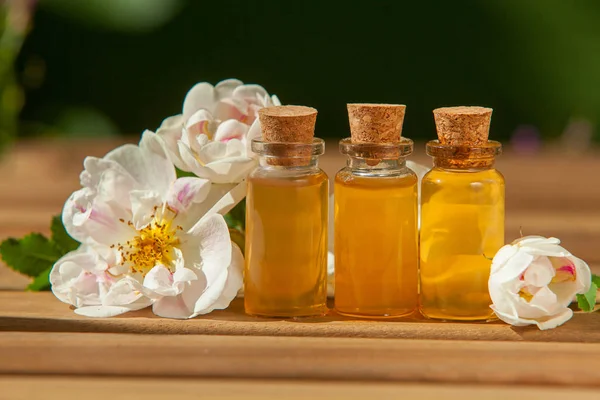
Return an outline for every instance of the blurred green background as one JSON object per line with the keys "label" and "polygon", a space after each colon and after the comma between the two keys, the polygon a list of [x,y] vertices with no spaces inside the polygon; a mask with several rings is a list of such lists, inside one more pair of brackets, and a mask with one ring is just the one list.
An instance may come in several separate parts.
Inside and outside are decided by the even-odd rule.
{"label": "blurred green background", "polygon": [[405,136],[425,140],[435,136],[432,108],[451,105],[480,105],[494,108],[491,137],[497,139],[566,139],[584,146],[600,138],[597,126],[600,109],[600,0],[501,0],[421,1],[377,0],[365,1],[103,0],[4,0],[1,10],[0,67],[1,145],[16,137],[53,136],[95,136],[140,134],[145,128],[155,130],[165,117],[179,113],[187,90],[198,81],[216,82],[232,77],[264,86],[271,94],[277,94],[284,103],[309,105],[318,108],[317,136],[325,137],[347,137],[348,125],[345,104],[351,102],[406,103]]}

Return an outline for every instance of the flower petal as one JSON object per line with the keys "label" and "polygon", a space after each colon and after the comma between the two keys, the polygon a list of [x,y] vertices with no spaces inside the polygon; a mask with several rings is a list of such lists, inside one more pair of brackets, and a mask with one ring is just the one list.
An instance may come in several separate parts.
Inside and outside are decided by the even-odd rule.
{"label": "flower petal", "polygon": [[242,85],[237,87],[233,92],[232,97],[237,98],[244,99],[248,101],[255,100],[258,96],[258,98],[262,98],[268,96],[268,92],[261,86],[257,84],[248,84]]}
{"label": "flower petal", "polygon": [[178,148],[182,159],[186,166],[186,170],[193,173],[197,176],[201,178],[210,179],[212,176],[212,171],[206,169],[202,163],[198,160],[190,147],[181,141],[178,141]]}
{"label": "flower petal", "polygon": [[209,192],[206,198],[201,203],[192,203],[185,213],[178,214],[176,218],[176,223],[186,232],[196,225],[200,219],[207,215],[218,213],[224,215],[245,197],[245,183],[236,185],[234,184],[212,184]]}
{"label": "flower petal", "polygon": [[214,89],[216,93],[217,99],[221,99],[233,96],[234,90],[238,87],[243,85],[243,82],[237,79],[226,79],[216,84]]}
{"label": "flower petal", "polygon": [[186,262],[186,266],[190,266],[189,262],[193,262],[195,267],[201,269],[207,278],[208,285],[223,270],[227,268],[231,262],[231,242],[228,227],[222,215],[216,214],[209,214],[204,217],[188,232],[189,240],[181,246]]}
{"label": "flower petal", "polygon": [[249,105],[244,99],[230,98],[226,98],[217,102],[214,111],[215,118],[221,121],[230,120],[236,120],[248,125],[254,121],[253,116],[249,115],[250,113]]}
{"label": "flower petal", "polygon": [[207,110],[201,109],[190,116],[185,125],[185,135],[182,136],[182,141],[190,146],[193,150],[197,151],[199,147],[195,138],[200,135],[206,135],[207,138],[212,138],[217,128],[217,124],[214,120],[214,117]]}
{"label": "flower petal", "polygon": [[549,315],[553,315],[556,311],[558,298],[555,293],[545,286],[536,292],[526,306],[520,308],[519,315],[524,318],[540,318]]}
{"label": "flower petal", "polygon": [[573,262],[575,266],[576,274],[577,287],[578,289],[577,294],[582,294],[588,292],[590,288],[592,276],[590,268],[586,262],[574,256],[566,257]]}
{"label": "flower petal", "polygon": [[[492,266],[492,270],[495,272],[490,275],[490,280],[494,279],[495,280],[502,283],[512,281],[519,278],[522,273],[526,270],[533,260],[534,256],[524,251],[518,251],[505,261],[505,262],[501,267],[495,266],[493,261]],[[500,261],[504,261],[506,254],[510,250],[506,249],[504,254],[499,251]]]}
{"label": "flower petal", "polygon": [[226,161],[225,160],[208,164],[204,168],[211,172],[211,181],[216,184],[231,183],[237,183],[242,181],[256,165],[256,161],[254,160],[243,157],[236,158],[233,158]]}
{"label": "flower petal", "polygon": [[262,137],[262,132],[260,122],[261,121],[257,118],[250,127],[246,136],[243,142],[246,148],[246,155],[250,157],[257,157],[257,155],[251,150],[252,140]]}
{"label": "flower petal", "polygon": [[123,145],[108,153],[105,158],[116,162],[122,166],[135,180],[138,184],[138,189],[149,189],[154,190],[162,194],[166,194],[171,184],[175,181],[176,177],[174,166],[165,155],[160,155],[148,150],[152,148],[156,149],[155,142],[155,134],[149,131],[145,131],[140,143],[144,145],[144,149],[134,145]]}
{"label": "flower petal", "polygon": [[190,177],[184,177],[176,180],[169,193],[167,202],[177,213],[185,213],[193,203],[201,203],[206,199],[210,191],[211,187],[210,181],[206,179]]}
{"label": "flower petal", "polygon": [[546,318],[541,318],[536,320],[535,322],[540,330],[545,330],[552,329],[559,326],[563,324],[572,318],[574,312],[569,308],[565,308],[562,312]]}
{"label": "flower petal", "polygon": [[189,306],[185,302],[181,295],[173,296],[163,297],[155,302],[152,309],[153,313],[160,317],[166,318],[179,319],[187,319],[192,317],[193,312]]}
{"label": "flower petal", "polygon": [[497,252],[493,259],[491,270],[492,274],[497,272],[502,269],[507,262],[512,257],[517,253],[519,248],[517,246],[509,245],[505,245]]}
{"label": "flower petal", "polygon": [[126,174],[127,172],[115,161],[89,156],[84,159],[84,170],[80,175],[80,180],[81,186],[96,189],[101,179],[103,173],[108,170],[116,170],[121,173]]}
{"label": "flower petal", "polygon": [[[228,271],[233,258],[232,244],[227,226],[223,217],[217,214],[212,214],[201,219],[191,231],[195,240],[190,240],[182,246],[182,251],[185,255],[187,265],[193,261],[195,268],[199,269],[202,276],[198,279],[205,284],[203,291],[199,294],[187,285],[182,294],[185,304],[193,304],[193,314],[197,315],[212,306],[220,297],[227,283]],[[191,286],[195,286],[192,281]]]}
{"label": "flower petal", "polygon": [[540,287],[547,286],[552,280],[555,274],[555,271],[548,257],[544,256],[537,256],[528,267],[525,271],[523,276],[525,284]]}
{"label": "flower petal", "polygon": [[156,132],[156,140],[164,149],[170,161],[179,169],[185,170],[185,164],[181,159],[178,147],[178,141],[182,139],[184,127],[183,124],[183,117],[181,114],[165,119]]}
{"label": "flower petal", "polygon": [[61,214],[64,227],[68,234],[77,241],[82,242],[86,240],[87,236],[84,229],[82,229],[80,224],[75,222],[75,220],[84,220],[89,219],[92,211],[92,202],[96,192],[89,188],[83,188],[71,194],[65,203]]}
{"label": "flower petal", "polygon": [[110,289],[104,298],[103,297],[102,305],[107,306],[126,306],[136,302],[142,298],[143,294],[136,289],[134,284],[132,284],[130,278],[120,280],[110,287]]}
{"label": "flower petal", "polygon": [[181,139],[182,129],[184,125],[184,119],[182,114],[178,114],[167,118],[162,121],[156,133],[159,136],[168,137],[172,139],[177,140]]}
{"label": "flower petal", "polygon": [[166,153],[161,141],[155,133],[146,129],[142,135],[139,145],[140,151],[145,162],[144,164],[146,181],[151,184],[151,189],[155,190],[164,195],[170,186],[177,178],[175,169],[172,163],[169,159]]}
{"label": "flower petal", "polygon": [[198,278],[196,274],[193,270],[186,268],[178,268],[173,275],[173,281],[177,283],[178,282],[187,282],[195,280],[199,279]]}
{"label": "flower petal", "polygon": [[210,142],[200,148],[196,153],[197,158],[201,160],[205,165],[212,162],[219,161],[227,156],[227,143],[215,141],[216,142]]}
{"label": "flower petal", "polygon": [[[243,181],[235,186],[219,199],[206,213],[208,214],[217,213],[223,215],[227,214],[232,209],[245,197],[247,185],[246,181]],[[217,185],[213,184],[214,191],[217,191],[215,187],[229,188],[231,185]]]}
{"label": "flower petal", "polygon": [[136,229],[139,230],[145,227],[152,221],[155,208],[156,207],[162,206],[162,200],[160,195],[158,192],[150,190],[136,190],[130,192],[130,199],[132,210],[132,221]]}
{"label": "flower petal", "polygon": [[167,297],[163,297],[157,300],[153,305],[153,312],[159,316],[168,318],[185,319],[192,318],[194,314],[193,310],[195,302],[201,297],[205,290],[207,285],[205,277],[202,272],[194,268],[193,272],[196,278],[187,282],[182,284],[182,290],[180,294],[176,296]]}
{"label": "flower petal", "polygon": [[144,279],[143,286],[161,296],[176,296],[182,292],[174,285],[173,275],[164,265],[157,265],[147,273]]}
{"label": "flower petal", "polygon": [[520,318],[516,314],[512,315],[500,310],[494,305],[490,306],[498,318],[508,324],[515,326],[524,326],[531,325],[537,323],[533,320],[531,320]]}
{"label": "flower petal", "polygon": [[[96,265],[100,263],[96,255],[89,246],[82,245],[76,250],[68,253],[59,259],[54,265],[50,273],[49,278],[53,294],[62,302],[76,306],[87,304],[100,304],[98,284],[94,274],[86,273],[88,271],[93,271]],[[96,286],[87,291],[85,298],[77,291],[77,286],[81,284],[81,279],[88,276]],[[107,264],[104,264],[105,269]]]}
{"label": "flower petal", "polygon": [[206,82],[202,82],[193,86],[186,95],[183,105],[183,116],[184,120],[188,120],[193,113],[200,109],[205,109],[212,113],[214,109],[216,101],[215,88],[210,84]]}
{"label": "flower petal", "polygon": [[97,186],[96,193],[96,201],[106,202],[121,205],[121,208],[129,208],[129,192],[136,189],[138,186],[136,181],[127,173],[122,172],[116,169],[108,169],[102,173],[100,181]]}
{"label": "flower petal", "polygon": [[131,234],[131,230],[127,225],[120,222],[120,219],[128,218],[127,212],[119,207],[119,204],[114,203],[110,204],[100,201],[87,193],[88,189],[84,188],[72,194],[65,204],[63,211],[63,223],[69,235],[80,242],[84,242],[90,238],[100,243],[109,245],[129,238]]}
{"label": "flower petal", "polygon": [[225,290],[229,274],[228,268],[222,268],[217,275],[211,278],[210,283],[208,277],[206,277],[207,284],[206,288],[199,297],[193,297],[190,292],[185,292],[181,295],[187,298],[188,303],[195,300],[192,315],[189,317],[195,317],[195,316],[208,313],[214,310],[213,305],[217,303],[222,294]]}
{"label": "flower petal", "polygon": [[556,244],[540,244],[534,244],[522,245],[521,248],[525,251],[535,256],[540,255],[540,256],[557,257],[567,257],[572,254],[561,246]]}
{"label": "flower petal", "polygon": [[560,244],[560,240],[556,238],[547,238],[543,236],[532,235],[528,236],[522,237],[512,242],[513,245],[523,246],[527,245],[548,244]]}
{"label": "flower petal", "polygon": [[236,139],[240,140],[245,137],[248,131],[248,126],[243,123],[236,120],[231,119],[221,123],[218,128],[214,136],[213,140],[221,142],[226,142],[232,139]]}
{"label": "flower petal", "polygon": [[196,315],[205,314],[217,309],[226,309],[243,286],[243,278],[244,258],[238,246],[234,243],[232,243],[232,260],[230,265],[227,270],[227,276],[225,284],[219,296],[215,302],[208,307],[196,305],[194,310]]}

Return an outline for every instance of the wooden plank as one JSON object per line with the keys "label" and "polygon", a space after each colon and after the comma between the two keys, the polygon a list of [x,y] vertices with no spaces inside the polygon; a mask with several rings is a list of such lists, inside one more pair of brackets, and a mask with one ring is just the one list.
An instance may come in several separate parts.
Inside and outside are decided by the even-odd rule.
{"label": "wooden plank", "polygon": [[31,281],[31,279],[12,270],[5,266],[0,263],[0,290],[24,290]]}
{"label": "wooden plank", "polygon": [[0,385],[3,389],[0,398],[8,400],[28,400],[42,398],[46,399],[81,400],[83,394],[87,400],[130,400],[142,397],[146,400],[176,399],[181,400],[204,398],[219,399],[293,399],[320,398],[347,400],[348,399],[378,399],[382,400],[403,398],[414,399],[478,400],[504,400],[508,398],[543,398],[547,400],[559,400],[579,398],[594,398],[597,393],[595,389],[585,388],[524,386],[512,387],[489,385],[464,385],[397,383],[298,381],[274,381],[230,379],[226,380],[212,379],[199,379],[155,378],[151,379],[133,378],[21,376],[0,376]]}
{"label": "wooden plank", "polygon": [[564,343],[408,340],[337,338],[167,335],[47,333],[0,332],[0,374],[36,374],[153,377],[180,377],[258,379],[291,379],[357,381],[429,382],[467,384],[510,384],[600,387],[600,344]]}
{"label": "wooden plank", "polygon": [[291,320],[263,319],[244,315],[242,299],[236,299],[228,309],[211,313],[191,320],[174,320],[158,318],[148,309],[109,319],[95,319],[78,316],[65,304],[60,302],[50,293],[0,292],[0,331],[11,332],[55,332],[181,334],[244,336],[332,337],[339,338],[385,338],[488,341],[525,341],[548,342],[600,343],[600,313],[583,314],[578,312],[568,323],[554,330],[541,331],[534,327],[512,327],[499,321],[484,323],[443,323],[426,320],[416,315],[410,318],[378,321],[360,320],[343,317],[332,312],[327,316],[319,318]]}

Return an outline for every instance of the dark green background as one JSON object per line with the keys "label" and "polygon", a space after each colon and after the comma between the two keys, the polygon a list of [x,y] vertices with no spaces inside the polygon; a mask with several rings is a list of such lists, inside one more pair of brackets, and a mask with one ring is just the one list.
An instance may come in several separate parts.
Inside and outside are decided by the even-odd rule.
{"label": "dark green background", "polygon": [[[154,26],[127,26],[127,22],[116,25],[83,12],[85,0],[42,1],[35,12],[33,28],[24,45],[16,68],[19,75],[33,61],[44,65],[44,77],[40,84],[26,87],[26,102],[21,115],[20,135],[140,133],[145,128],[155,130],[163,118],[179,112],[186,91],[197,81],[217,82],[233,76],[249,83],[259,83],[285,103],[309,105],[318,108],[317,136],[340,137],[349,135],[345,104],[349,102],[405,103],[407,107],[404,135],[414,138],[432,138],[435,134],[431,109],[451,105],[480,105],[494,108],[491,137],[506,140],[519,125],[533,125],[546,139],[559,136],[573,117],[596,123],[600,114],[600,0],[334,1],[208,1],[172,1],[172,17]],[[104,7],[111,7],[112,0],[107,0]],[[94,121],[98,116],[104,123]]]}

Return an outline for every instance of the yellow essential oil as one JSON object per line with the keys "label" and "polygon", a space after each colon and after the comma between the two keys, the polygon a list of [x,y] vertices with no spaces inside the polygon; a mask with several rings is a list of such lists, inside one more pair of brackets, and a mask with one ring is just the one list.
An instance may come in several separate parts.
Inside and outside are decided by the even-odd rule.
{"label": "yellow essential oil", "polygon": [[413,144],[410,139],[401,138],[401,130],[405,109],[403,105],[348,104],[348,110],[352,137],[340,141],[340,151],[348,157],[348,166],[340,171],[335,177],[335,308],[338,313],[349,316],[373,318],[387,318],[404,316],[415,312],[418,304],[418,277],[417,180],[415,173],[406,167],[405,158],[412,152]]}
{"label": "yellow essential oil", "polygon": [[255,315],[288,317],[318,315],[324,314],[326,310],[327,284],[327,233],[328,179],[324,172],[320,171],[304,176],[282,177],[278,179],[252,176],[248,180],[246,242],[245,304],[247,313]]}
{"label": "yellow essential oil", "polygon": [[413,172],[398,178],[377,178],[356,176],[347,171],[341,171],[335,178],[335,232],[336,287],[335,308],[341,314],[364,317],[396,317],[413,313],[417,306],[418,249],[417,244],[417,178]]}
{"label": "yellow essential oil", "polygon": [[423,179],[422,186],[421,261],[421,311],[428,317],[442,319],[486,320],[493,315],[490,306],[491,302],[488,291],[488,282],[491,264],[490,260],[504,244],[504,180],[501,174],[494,169],[478,171],[450,171],[435,167]]}
{"label": "yellow essential oil", "polygon": [[252,150],[260,156],[260,165],[248,176],[246,228],[244,290],[245,312],[252,315],[274,317],[303,317],[323,315],[327,310],[327,237],[328,215],[328,177],[317,165],[317,157],[324,153],[324,141],[313,137],[317,111],[312,108],[297,106],[277,106],[259,110],[263,138],[252,140]]}
{"label": "yellow essential oil", "polygon": [[[478,107],[461,107],[435,110],[438,127],[439,141],[432,141],[427,144],[427,153],[434,157],[434,168],[424,176],[421,188],[420,271],[420,311],[429,318],[453,320],[486,320],[493,317],[488,289],[491,259],[504,244],[505,190],[504,177],[493,168],[495,156],[500,153],[501,143],[486,140],[492,110]],[[463,134],[464,142],[456,138],[456,134]],[[473,126],[483,132],[472,132]],[[448,118],[453,124],[448,127]],[[455,135],[449,138],[444,134]]]}

